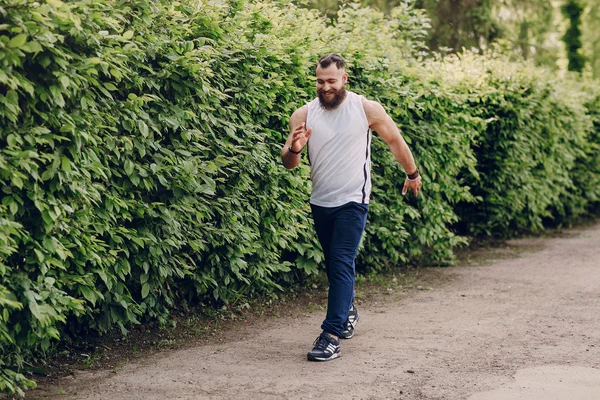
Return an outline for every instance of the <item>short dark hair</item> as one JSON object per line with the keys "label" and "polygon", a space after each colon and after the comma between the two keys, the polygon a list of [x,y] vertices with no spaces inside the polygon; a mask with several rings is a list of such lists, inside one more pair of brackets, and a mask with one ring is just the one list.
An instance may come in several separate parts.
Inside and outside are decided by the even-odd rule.
{"label": "short dark hair", "polygon": [[345,62],[343,58],[339,55],[335,53],[331,53],[324,55],[318,60],[317,65],[318,66],[319,65],[323,68],[329,67],[334,62],[337,68],[337,69],[341,69],[345,68]]}

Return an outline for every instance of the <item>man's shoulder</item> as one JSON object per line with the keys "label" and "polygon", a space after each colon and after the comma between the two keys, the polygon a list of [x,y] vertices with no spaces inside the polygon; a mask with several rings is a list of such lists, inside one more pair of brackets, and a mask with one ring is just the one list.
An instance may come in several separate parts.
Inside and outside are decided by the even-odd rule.
{"label": "man's shoulder", "polygon": [[308,104],[305,104],[293,112],[290,118],[290,125],[295,126],[303,122],[306,122],[306,120],[308,112]]}
{"label": "man's shoulder", "polygon": [[308,109],[309,104],[305,104],[297,109],[293,112],[292,116],[306,116]]}
{"label": "man's shoulder", "polygon": [[378,116],[382,113],[385,113],[385,111],[380,103],[374,100],[370,100],[366,98],[363,96],[361,96],[361,99],[364,111],[368,118],[376,116]]}

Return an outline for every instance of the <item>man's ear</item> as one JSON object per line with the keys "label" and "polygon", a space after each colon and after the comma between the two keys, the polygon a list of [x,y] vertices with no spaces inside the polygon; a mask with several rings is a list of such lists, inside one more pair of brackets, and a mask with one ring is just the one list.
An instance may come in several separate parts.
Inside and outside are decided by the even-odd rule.
{"label": "man's ear", "polygon": [[343,83],[346,84],[348,79],[348,75],[346,72],[343,76]]}

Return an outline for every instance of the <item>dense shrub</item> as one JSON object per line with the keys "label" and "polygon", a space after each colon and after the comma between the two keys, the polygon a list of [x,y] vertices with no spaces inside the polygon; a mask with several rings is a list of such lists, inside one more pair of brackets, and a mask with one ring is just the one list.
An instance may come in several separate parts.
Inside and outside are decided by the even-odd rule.
{"label": "dense shrub", "polygon": [[369,223],[359,258],[360,268],[377,270],[412,263],[445,263],[453,261],[453,248],[467,240],[455,233],[456,226],[471,234],[503,234],[541,228],[545,217],[569,220],[598,208],[599,197],[598,144],[599,92],[589,86],[582,92],[569,87],[573,80],[554,80],[525,65],[511,65],[503,60],[464,55],[462,60],[419,61],[427,19],[406,3],[388,15],[352,5],[341,10],[334,27],[318,14],[286,3],[232,0],[221,6],[206,2],[191,4],[160,0],[36,1],[10,0],[0,10],[0,227],[0,389],[13,393],[33,384],[21,374],[24,364],[47,353],[62,337],[88,331],[100,333],[148,320],[166,321],[171,310],[199,304],[201,300],[233,301],[258,293],[269,293],[299,282],[317,271],[322,259],[311,224],[307,202],[310,190],[307,165],[290,172],[283,168],[278,157],[292,111],[314,96],[314,64],[318,55],[335,50],[348,58],[351,89],[382,102],[399,125],[414,152],[424,177],[424,194],[417,199],[400,196],[404,173],[380,139],[373,143],[374,186]]}
{"label": "dense shrub", "polygon": [[443,71],[446,78],[459,76],[469,97],[471,113],[486,121],[486,127],[476,138],[473,147],[477,160],[477,176],[466,170],[462,175],[474,196],[481,200],[476,203],[460,203],[457,208],[462,232],[474,235],[508,236],[526,232],[542,231],[544,224],[563,224],[590,213],[597,198],[599,165],[592,162],[598,157],[597,134],[585,104],[589,104],[590,94],[579,90],[582,84],[573,75],[567,79],[555,77],[555,73],[534,68],[526,63],[508,63],[502,58],[483,58],[465,54],[461,62],[452,63]]}

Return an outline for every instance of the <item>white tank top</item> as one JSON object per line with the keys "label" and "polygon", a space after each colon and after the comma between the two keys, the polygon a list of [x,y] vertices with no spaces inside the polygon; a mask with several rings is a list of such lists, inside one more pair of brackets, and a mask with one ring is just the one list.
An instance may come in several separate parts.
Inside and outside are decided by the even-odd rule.
{"label": "white tank top", "polygon": [[312,191],[310,203],[315,205],[325,207],[336,207],[351,202],[368,204],[371,190],[371,163],[370,154],[371,132],[362,103],[362,96],[348,91],[346,97],[336,110],[326,110],[321,107],[318,97],[309,103],[306,123],[306,127],[313,129],[308,142],[308,153],[311,169]]}

